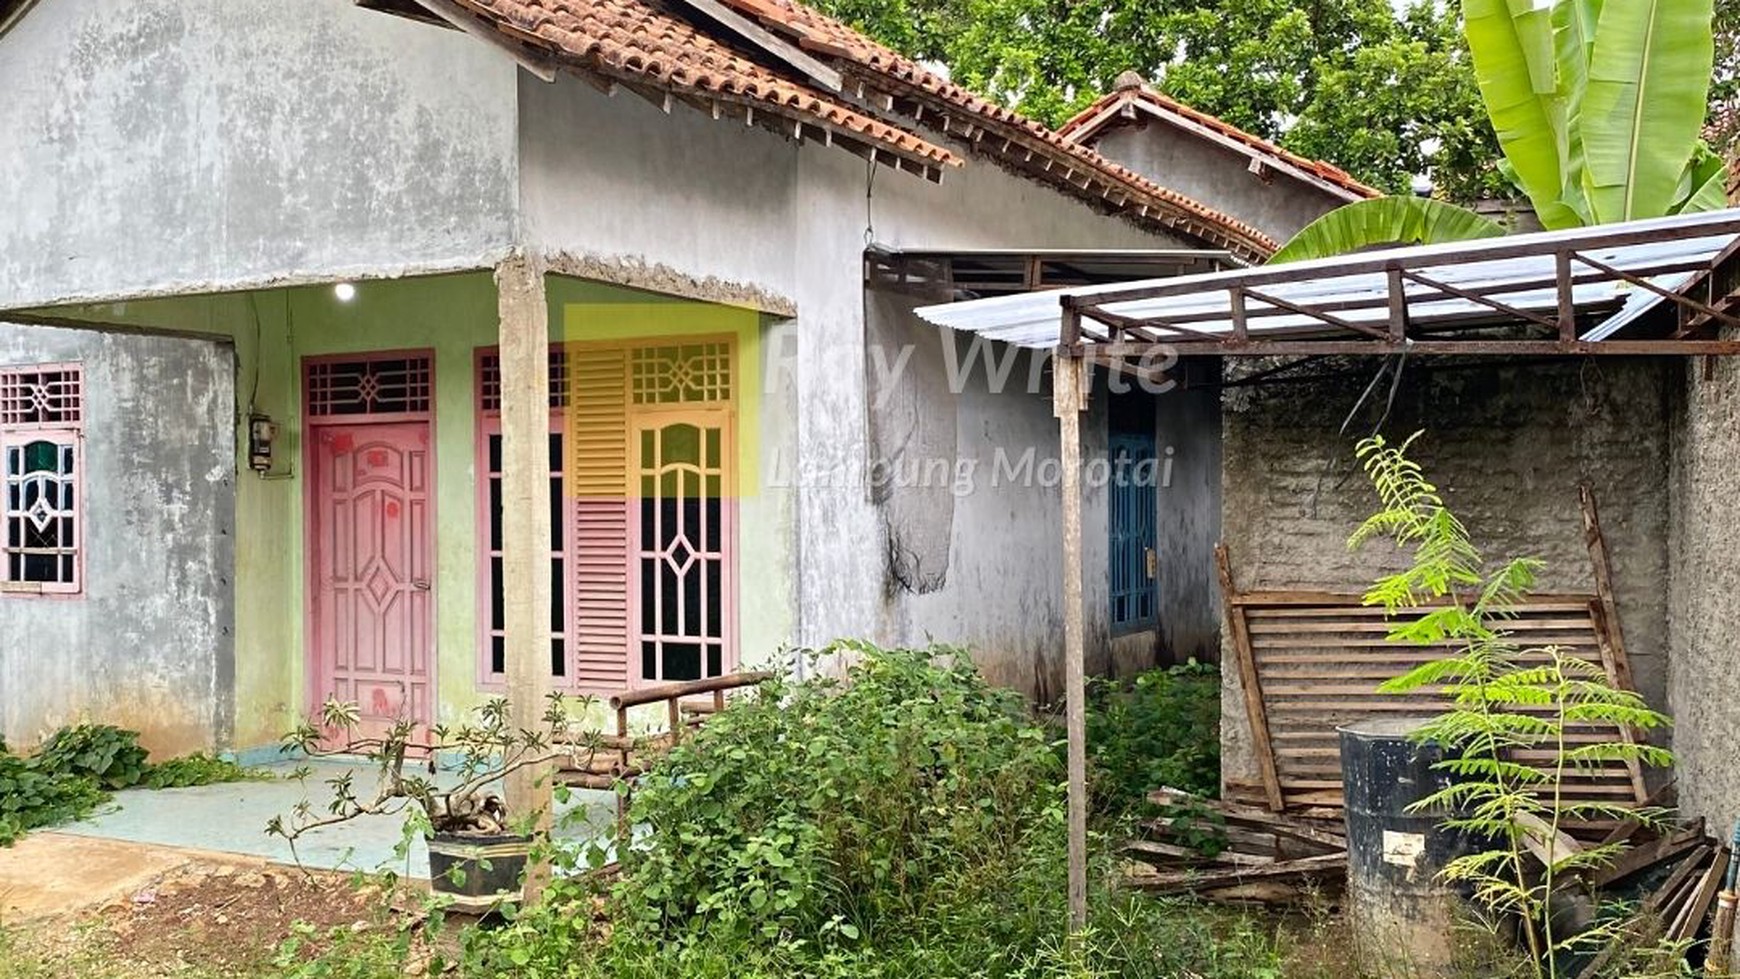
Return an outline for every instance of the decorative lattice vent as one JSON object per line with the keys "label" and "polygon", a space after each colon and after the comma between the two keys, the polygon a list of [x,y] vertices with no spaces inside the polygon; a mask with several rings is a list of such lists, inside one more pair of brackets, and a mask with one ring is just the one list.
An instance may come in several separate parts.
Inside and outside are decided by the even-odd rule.
{"label": "decorative lattice vent", "polygon": [[325,361],[309,364],[307,370],[307,394],[308,414],[312,417],[387,415],[427,413],[432,410],[433,365],[430,356],[387,355],[353,360]]}
{"label": "decorative lattice vent", "polygon": [[19,369],[0,369],[0,425],[11,427],[51,427],[77,425],[83,421],[82,378],[80,367],[54,365]]}
{"label": "decorative lattice vent", "polygon": [[725,341],[665,346],[638,347],[632,351],[630,380],[632,403],[642,405],[711,403],[731,401],[733,387],[731,345]]}

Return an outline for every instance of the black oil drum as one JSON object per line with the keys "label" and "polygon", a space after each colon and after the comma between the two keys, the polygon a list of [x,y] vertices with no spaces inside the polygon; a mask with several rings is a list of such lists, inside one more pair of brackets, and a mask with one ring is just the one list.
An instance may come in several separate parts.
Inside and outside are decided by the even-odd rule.
{"label": "black oil drum", "polygon": [[1440,828],[1445,811],[1410,812],[1410,807],[1453,783],[1453,775],[1433,768],[1444,757],[1440,748],[1411,738],[1427,718],[1382,718],[1353,723],[1339,729],[1348,850],[1347,910],[1359,960],[1366,974],[1376,977],[1435,977],[1452,975],[1456,922],[1462,895],[1439,874],[1448,862],[1471,851],[1465,834]]}

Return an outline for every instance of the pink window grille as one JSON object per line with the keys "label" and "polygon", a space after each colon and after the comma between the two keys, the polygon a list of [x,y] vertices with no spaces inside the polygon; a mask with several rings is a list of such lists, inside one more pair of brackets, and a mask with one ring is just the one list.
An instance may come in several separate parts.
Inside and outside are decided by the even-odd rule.
{"label": "pink window grille", "polygon": [[0,591],[13,594],[76,594],[82,590],[82,428],[83,424],[82,373],[77,365],[45,365],[0,369],[0,533]]}

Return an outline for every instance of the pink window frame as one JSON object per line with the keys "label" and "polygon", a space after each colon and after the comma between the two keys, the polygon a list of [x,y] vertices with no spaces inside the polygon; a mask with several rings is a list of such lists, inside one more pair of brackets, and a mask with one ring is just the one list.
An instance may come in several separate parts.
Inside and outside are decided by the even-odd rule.
{"label": "pink window frame", "polygon": [[[9,445],[45,440],[73,448],[72,488],[74,493],[73,520],[73,580],[69,582],[14,582],[7,578],[9,561],[0,565],[0,598],[27,598],[60,600],[79,599],[85,595],[85,475],[84,428],[86,416],[83,385],[83,365],[77,361],[0,366],[0,374],[59,372],[73,372],[79,375],[80,386],[77,421],[60,421],[44,423],[0,423],[0,492],[4,489],[4,452]],[[0,519],[4,516],[4,498],[0,496]],[[7,529],[0,525],[0,535]],[[7,553],[0,549],[0,559]]]}
{"label": "pink window frame", "polygon": [[[303,623],[304,702],[315,716],[321,708],[321,652],[315,648],[317,629],[315,598],[319,585],[315,562],[316,494],[319,488],[313,478],[317,440],[315,429],[382,424],[422,423],[428,427],[428,465],[432,483],[428,498],[429,548],[435,559],[429,599],[431,610],[440,608],[439,543],[439,467],[436,422],[438,363],[434,348],[405,348],[390,350],[304,356],[299,365],[299,404],[304,432],[301,448],[304,594]],[[311,413],[311,368],[320,364],[408,359],[421,357],[429,360],[428,409],[421,411],[326,415],[316,416]],[[433,645],[429,652],[429,690],[439,692],[440,658],[438,622],[431,622],[430,634]],[[439,712],[438,695],[429,703],[432,711]]]}
{"label": "pink window frame", "polygon": [[[492,600],[491,561],[497,552],[491,547],[490,530],[489,465],[488,438],[501,432],[500,410],[484,408],[482,382],[486,360],[500,353],[497,346],[484,346],[474,350],[473,378],[475,419],[474,469],[477,623],[476,679],[479,689],[494,692],[506,690],[506,677],[490,670],[495,632],[492,622]],[[570,505],[560,508],[563,522],[563,551],[550,550],[548,558],[563,560],[564,584],[561,595],[553,595],[551,600],[563,602],[564,632],[550,632],[550,640],[563,639],[566,675],[551,678],[557,689],[581,690],[575,658],[575,595],[567,580],[573,573],[576,559],[576,513]],[[566,411],[558,406],[550,409],[549,433],[566,435]],[[564,488],[568,486],[565,473],[566,455],[564,451]]]}

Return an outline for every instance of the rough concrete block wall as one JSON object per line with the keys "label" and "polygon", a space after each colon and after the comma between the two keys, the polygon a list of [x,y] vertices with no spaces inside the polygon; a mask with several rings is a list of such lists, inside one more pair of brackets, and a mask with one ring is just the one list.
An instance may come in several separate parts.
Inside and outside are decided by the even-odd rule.
{"label": "rough concrete block wall", "polygon": [[1672,743],[1678,760],[1680,805],[1688,815],[1708,817],[1717,833],[1725,833],[1740,816],[1740,754],[1734,746],[1740,727],[1740,567],[1740,395],[1740,361],[1716,357],[1708,364],[1688,363],[1673,449],[1669,638],[1670,642],[1669,705],[1676,719]]}
{"label": "rough concrete block wall", "polygon": [[[1529,555],[1546,561],[1542,591],[1593,591],[1590,563],[1582,534],[1578,486],[1587,481],[1597,494],[1614,567],[1615,586],[1626,643],[1639,685],[1653,704],[1663,704],[1667,683],[1669,417],[1675,365],[1665,361],[1604,358],[1506,366],[1484,364],[1425,372],[1418,363],[1406,374],[1383,432],[1397,438],[1425,429],[1414,454],[1491,561]],[[1404,554],[1380,541],[1351,553],[1344,541],[1378,501],[1352,458],[1355,437],[1336,434],[1378,364],[1361,360],[1342,378],[1315,383],[1229,389],[1225,399],[1223,530],[1241,590],[1294,588],[1360,591],[1379,574],[1404,567]],[[1223,776],[1231,780],[1256,777],[1237,672],[1228,668],[1223,683]],[[1348,430],[1369,433],[1387,393],[1387,379]],[[1225,662],[1233,663],[1230,639],[1222,639]]]}
{"label": "rough concrete block wall", "polygon": [[0,365],[79,361],[84,374],[84,593],[67,599],[0,595],[0,732],[14,745],[30,744],[59,725],[86,720],[140,730],[143,743],[162,755],[227,747],[235,725],[233,619],[235,469],[233,352],[229,345],[193,340],[0,325]]}

